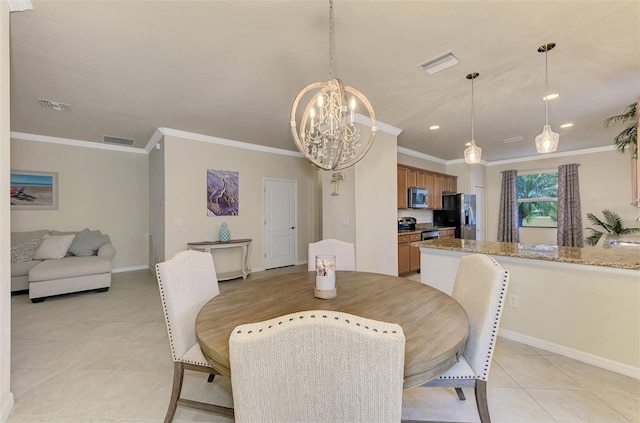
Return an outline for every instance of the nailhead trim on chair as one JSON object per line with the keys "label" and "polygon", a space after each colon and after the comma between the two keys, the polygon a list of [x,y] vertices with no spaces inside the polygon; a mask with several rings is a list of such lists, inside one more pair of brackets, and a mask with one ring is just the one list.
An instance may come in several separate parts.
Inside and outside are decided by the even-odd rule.
{"label": "nailhead trim on chair", "polygon": [[[162,284],[163,283],[158,283],[159,288],[165,321],[167,328],[169,341],[173,359],[174,362],[180,362],[202,366],[207,367],[211,367],[207,362],[203,362],[191,360],[185,360],[178,357],[175,349],[174,344],[172,333],[172,329],[168,315],[166,309],[166,295]],[[156,264],[156,275],[159,282],[161,282],[160,272],[159,271],[158,264]]]}
{"label": "nailhead trim on chair", "polygon": [[[167,328],[173,360],[174,361],[181,361],[177,356],[174,346],[171,326],[169,318],[166,309],[166,296],[163,288],[163,284],[159,283],[159,288],[165,321]],[[156,271],[156,275],[160,283],[161,282],[161,278],[158,265],[157,263],[155,267]]]}
{"label": "nailhead trim on chair", "polygon": [[[488,379],[488,370],[490,366],[492,354],[495,347],[501,312],[503,307],[506,290],[506,286],[509,278],[509,270],[503,269],[504,270],[500,293],[500,300],[499,298],[496,314],[494,318],[494,323],[490,341],[489,350],[489,355],[486,360],[482,376],[478,378],[485,381],[489,380]],[[496,260],[491,257],[489,257],[496,267],[502,268]]]}
{"label": "nailhead trim on chair", "polygon": [[[451,380],[472,379],[480,379],[486,381],[488,380],[488,370],[490,366],[492,353],[495,346],[499,324],[499,318],[504,302],[506,287],[509,277],[509,271],[503,268],[504,272],[503,279],[501,287],[500,298],[494,321],[494,323],[490,340],[489,351],[489,355],[486,360],[484,368],[481,376],[474,375],[456,376],[448,376],[442,375],[437,378],[439,379]],[[493,258],[488,256],[495,266],[502,267]]]}
{"label": "nailhead trim on chair", "polygon": [[[366,330],[372,330],[373,332],[392,333],[394,334],[399,333],[395,330],[389,331],[372,327],[372,328],[366,325],[363,326],[360,322],[352,322],[349,317],[354,317],[346,313],[336,312],[348,317],[343,318],[344,322],[348,324],[353,324]],[[306,311],[289,317],[288,320],[282,320],[277,322],[278,325],[296,320],[296,318],[300,320],[306,317],[312,318],[316,318],[317,311]],[[271,329],[275,323],[274,321],[272,324],[268,324],[267,327],[263,327],[258,330],[257,333],[261,332],[265,329]],[[245,332],[241,330],[237,330],[236,333],[241,334],[243,333],[247,334],[251,334],[255,331],[249,330]],[[320,315],[321,318],[326,319],[333,313],[329,313]],[[341,320],[340,316],[333,316],[334,320]],[[309,315],[310,312],[314,314]],[[267,322],[261,322],[264,323],[269,323]]]}

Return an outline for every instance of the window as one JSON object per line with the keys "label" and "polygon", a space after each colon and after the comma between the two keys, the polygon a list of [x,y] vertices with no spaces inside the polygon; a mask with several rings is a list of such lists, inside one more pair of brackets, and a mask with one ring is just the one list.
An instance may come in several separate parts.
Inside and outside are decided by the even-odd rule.
{"label": "window", "polygon": [[542,173],[535,173],[518,175],[517,180],[517,188],[519,220],[518,227],[536,227],[557,228],[557,204],[558,182],[558,174],[556,170]]}

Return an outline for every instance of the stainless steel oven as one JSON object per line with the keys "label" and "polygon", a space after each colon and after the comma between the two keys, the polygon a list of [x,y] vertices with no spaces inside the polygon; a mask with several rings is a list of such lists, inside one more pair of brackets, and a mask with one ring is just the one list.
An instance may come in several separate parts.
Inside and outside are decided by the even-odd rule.
{"label": "stainless steel oven", "polygon": [[439,237],[439,231],[437,230],[426,230],[421,232],[421,241],[429,240],[434,239],[438,239]]}

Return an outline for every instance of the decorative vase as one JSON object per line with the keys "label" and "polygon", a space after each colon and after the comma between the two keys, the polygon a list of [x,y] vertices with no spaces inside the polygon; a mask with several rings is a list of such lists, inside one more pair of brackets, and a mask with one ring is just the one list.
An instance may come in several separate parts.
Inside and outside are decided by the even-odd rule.
{"label": "decorative vase", "polygon": [[219,241],[222,242],[226,242],[230,241],[230,232],[227,226],[227,222],[223,222],[220,228],[219,235]]}
{"label": "decorative vase", "polygon": [[316,282],[314,292],[315,297],[323,299],[331,299],[337,296],[335,273],[335,256],[331,255],[318,255],[316,258]]}

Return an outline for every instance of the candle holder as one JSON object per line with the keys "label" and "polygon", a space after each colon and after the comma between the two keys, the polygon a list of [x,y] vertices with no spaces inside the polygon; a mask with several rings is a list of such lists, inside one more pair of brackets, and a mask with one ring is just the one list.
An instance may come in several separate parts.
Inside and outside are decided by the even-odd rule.
{"label": "candle holder", "polygon": [[336,297],[337,293],[335,277],[335,256],[331,255],[318,255],[316,258],[316,280],[314,292],[314,296],[321,299],[331,299]]}

